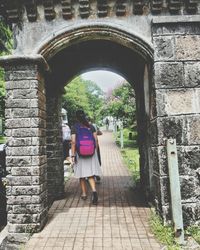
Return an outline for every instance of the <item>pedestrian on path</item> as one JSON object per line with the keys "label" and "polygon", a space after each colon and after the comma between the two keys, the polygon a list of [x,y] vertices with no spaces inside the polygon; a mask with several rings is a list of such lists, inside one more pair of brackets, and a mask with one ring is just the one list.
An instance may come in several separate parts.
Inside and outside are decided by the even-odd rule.
{"label": "pedestrian on path", "polygon": [[65,163],[70,163],[69,152],[70,152],[71,144],[71,130],[69,126],[67,121],[63,121],[62,123],[62,127],[63,143],[63,153],[64,163],[67,162]]}
{"label": "pedestrian on path", "polygon": [[[98,143],[97,135],[94,126],[89,123],[83,110],[78,110],[76,113],[76,118],[77,122],[74,125],[71,130],[72,138],[71,155],[72,159],[71,159],[74,165],[74,173],[75,177],[80,179],[80,184],[82,192],[81,197],[83,200],[87,199],[87,193],[86,178],[88,179],[90,186],[92,190],[92,203],[97,206],[98,200],[98,195],[96,189],[95,180],[94,176],[99,176],[102,174],[101,169],[99,162],[97,153]],[[83,152],[87,150],[85,148],[82,153],[80,149],[80,139],[83,134],[91,134],[91,137],[94,143],[94,153],[91,153],[93,154],[89,156],[87,155],[83,156]]]}

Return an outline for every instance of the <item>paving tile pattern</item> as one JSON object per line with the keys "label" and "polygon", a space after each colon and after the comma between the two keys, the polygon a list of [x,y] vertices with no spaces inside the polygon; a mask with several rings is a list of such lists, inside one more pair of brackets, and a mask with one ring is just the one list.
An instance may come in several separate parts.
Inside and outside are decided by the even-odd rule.
{"label": "paving tile pattern", "polygon": [[88,186],[88,198],[85,202],[80,197],[80,192],[79,181],[73,177],[67,183],[65,189],[65,197],[61,200],[55,201],[52,206],[49,212],[49,219],[47,224],[41,232],[33,235],[25,247],[26,250],[38,250],[42,249],[49,250],[59,250],[63,249],[70,250],[104,250],[102,249],[111,250],[127,250],[131,249],[138,250],[153,250],[162,249],[162,247],[155,239],[149,229],[148,219],[150,214],[150,210],[143,199],[142,194],[133,189],[133,183],[130,175],[122,160],[120,152],[114,142],[112,132],[105,132],[99,138],[101,150],[103,175],[100,184],[96,184],[99,196],[99,201],[98,206],[92,205],[90,199],[91,194]]}

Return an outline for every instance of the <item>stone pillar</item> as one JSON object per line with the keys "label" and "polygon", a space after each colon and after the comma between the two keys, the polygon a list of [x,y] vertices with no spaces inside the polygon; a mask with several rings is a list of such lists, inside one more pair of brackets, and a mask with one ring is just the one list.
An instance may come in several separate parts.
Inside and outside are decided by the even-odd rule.
{"label": "stone pillar", "polygon": [[61,100],[62,94],[55,90],[53,91],[47,89],[47,161],[48,165],[47,169],[48,197],[48,201],[49,205],[56,199],[62,198],[64,193],[64,177],[63,154],[62,135],[61,106]]}
{"label": "stone pillar", "polygon": [[40,55],[29,57],[2,57],[0,63],[5,68],[6,94],[6,132],[7,140],[6,159],[7,169],[10,173],[7,177],[8,182],[7,187],[8,232],[9,232],[8,238],[9,244],[17,244],[27,241],[29,234],[39,231],[44,225],[47,219],[47,166],[46,143],[46,98],[44,82],[44,70],[46,66],[44,59]]}
{"label": "stone pillar", "polygon": [[181,17],[173,22],[173,18],[167,19],[163,17],[158,19],[154,19],[153,28],[153,40],[155,51],[154,76],[154,87],[152,91],[153,98],[156,102],[153,109],[151,122],[152,130],[152,157],[154,161],[154,188],[155,199],[157,206],[165,220],[171,219],[170,208],[169,184],[166,151],[166,144],[165,139],[171,137],[176,139],[177,143],[182,202],[184,222],[185,225],[192,224],[195,222],[200,222],[200,201],[199,197],[200,189],[200,168],[199,164],[200,154],[200,74],[200,22],[194,22],[186,17]]}

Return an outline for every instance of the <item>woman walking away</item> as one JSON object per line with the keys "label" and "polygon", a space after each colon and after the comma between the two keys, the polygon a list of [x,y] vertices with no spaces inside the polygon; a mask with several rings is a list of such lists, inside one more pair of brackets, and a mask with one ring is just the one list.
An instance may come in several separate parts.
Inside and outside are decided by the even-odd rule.
{"label": "woman walking away", "polygon": [[76,113],[76,117],[77,121],[74,125],[71,130],[72,137],[71,146],[71,153],[72,161],[74,164],[74,171],[75,177],[80,179],[80,184],[82,192],[81,198],[85,200],[87,197],[87,191],[86,182],[85,178],[88,178],[89,183],[92,190],[92,203],[96,206],[98,202],[98,195],[96,189],[95,180],[94,176],[101,176],[101,168],[99,162],[97,153],[98,145],[98,141],[96,131],[93,125],[91,125],[87,119],[85,114],[83,110],[78,110]]}

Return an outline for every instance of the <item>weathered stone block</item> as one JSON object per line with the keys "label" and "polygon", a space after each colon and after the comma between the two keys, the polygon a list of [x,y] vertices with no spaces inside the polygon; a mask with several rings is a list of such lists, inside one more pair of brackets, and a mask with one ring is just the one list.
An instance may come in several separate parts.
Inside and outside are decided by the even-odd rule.
{"label": "weathered stone block", "polygon": [[8,214],[8,219],[9,223],[18,224],[28,224],[37,223],[39,219],[40,215],[34,214]]}
{"label": "weathered stone block", "polygon": [[46,128],[46,121],[44,119],[38,118],[32,118],[31,121],[31,127],[39,127]]}
{"label": "weathered stone block", "polygon": [[186,60],[184,61],[193,60],[200,60],[200,45],[199,47],[200,41],[200,35],[189,35],[185,36],[179,36],[175,38],[175,45],[176,50],[175,52],[177,61],[178,60]]}
{"label": "weathered stone block", "polygon": [[36,214],[41,213],[44,209],[44,204],[39,205],[35,204],[29,204],[31,205],[24,204],[20,204],[22,205],[13,205],[8,207],[12,207],[13,208],[9,210],[8,213],[21,214]]}
{"label": "weathered stone block", "polygon": [[33,195],[32,198],[32,204],[37,204],[46,203],[47,199],[47,191],[46,190],[39,195]]}
{"label": "weathered stone block", "polygon": [[186,140],[185,129],[185,122],[184,117],[178,116],[176,117],[166,117],[158,118],[157,120],[157,124],[159,133],[158,138],[158,143],[160,146],[166,144],[166,139],[172,138],[176,139],[176,141],[177,145],[184,144]]}
{"label": "weathered stone block", "polygon": [[16,81],[6,81],[5,88],[6,86],[6,90],[22,89],[31,89],[29,88],[33,89],[37,87],[35,86],[38,86],[38,82],[37,80],[33,81],[35,80],[20,80]]}
{"label": "weathered stone block", "polygon": [[7,176],[8,184],[8,185],[15,186],[27,186],[31,184],[32,182],[32,177],[30,176],[23,176],[23,178],[22,178],[18,176],[13,176],[9,175]]}
{"label": "weathered stone block", "polygon": [[11,233],[33,233],[39,229],[36,229],[40,227],[40,225],[35,223],[36,224],[14,224],[8,223],[8,232]]}
{"label": "weathered stone block", "polygon": [[167,36],[169,37],[164,37],[154,38],[153,41],[155,52],[155,61],[160,61],[167,60],[165,61],[174,60],[175,56],[174,51],[174,39],[171,35],[171,37]]}
{"label": "weathered stone block", "polygon": [[200,35],[200,27],[199,22],[194,22],[192,23],[186,23],[184,24],[185,28],[185,33],[191,35]]}
{"label": "weathered stone block", "polygon": [[200,222],[200,202],[196,202],[198,203],[186,203],[182,205],[183,213],[183,217],[185,227],[186,226],[194,224],[199,224]]}
{"label": "weathered stone block", "polygon": [[162,31],[163,35],[169,35],[178,34],[182,35],[180,34],[185,34],[185,22],[184,24],[180,23],[175,24],[173,23],[167,23],[163,25]]}
{"label": "weathered stone block", "polygon": [[182,200],[189,202],[197,202],[199,197],[200,189],[198,180],[194,177],[188,176],[181,176],[180,178],[181,192],[181,196]]}
{"label": "weathered stone block", "polygon": [[200,106],[197,100],[200,98],[200,91],[196,89],[191,89],[171,90],[165,90],[157,90],[156,96],[157,98],[157,113],[159,116],[170,115],[174,115],[189,114],[198,113],[200,109]]}
{"label": "weathered stone block", "polygon": [[36,128],[20,128],[18,129],[14,129],[10,132],[12,132],[12,136],[15,137],[32,137],[43,136],[42,132],[43,133],[45,134],[45,131],[40,130],[42,129]]}
{"label": "weathered stone block", "polygon": [[28,212],[31,213],[42,213],[43,210],[44,212],[45,208],[44,204],[36,205],[38,204],[34,204],[32,205],[27,205],[27,207],[26,207]]}
{"label": "weathered stone block", "polygon": [[17,205],[28,204],[32,204],[32,198],[31,196],[23,195],[18,196],[20,195],[16,196],[8,196],[7,203],[9,205]]}
{"label": "weathered stone block", "polygon": [[28,109],[26,108],[9,108],[8,110],[8,107],[5,111],[5,116],[7,119],[18,118],[22,118],[39,117],[43,117],[43,115],[42,115],[40,110],[33,108]]}
{"label": "weathered stone block", "polygon": [[29,240],[30,236],[30,233],[9,233],[7,237],[7,239],[9,243],[9,245],[6,247],[10,250],[13,249],[11,250],[16,250],[20,248],[20,246],[18,245],[10,245],[10,241],[11,242],[18,243],[16,242],[21,243],[25,243]]}
{"label": "weathered stone block", "polygon": [[5,104],[7,109],[8,108],[21,108],[34,107],[30,105],[33,105],[30,103],[33,103],[29,101],[31,100],[16,99],[7,98]]}
{"label": "weathered stone block", "polygon": [[185,76],[185,86],[188,87],[195,87],[200,86],[200,62],[189,62],[191,63],[186,63],[184,64]]}
{"label": "weathered stone block", "polygon": [[31,156],[16,157],[12,156],[11,157],[7,156],[6,159],[6,165],[9,165],[11,167],[24,167],[31,166],[32,162],[31,161]]}
{"label": "weathered stone block", "polygon": [[14,63],[14,61],[10,63],[9,64],[9,60],[8,63],[6,65],[6,71],[32,71],[37,72],[39,68],[37,64],[37,62],[33,62],[32,60],[32,62],[27,60],[28,61],[17,61],[17,59]]}
{"label": "weathered stone block", "polygon": [[32,147],[24,147],[20,146],[22,147],[7,147],[6,150],[6,155],[11,156],[11,155],[14,156],[23,156],[32,155],[33,149]]}
{"label": "weathered stone block", "polygon": [[178,152],[178,156],[179,172],[180,175],[196,176],[197,174],[197,170],[200,166],[199,160],[200,158],[200,147],[198,146],[185,146],[183,147],[179,147],[177,148]]}
{"label": "weathered stone block", "polygon": [[35,166],[42,165],[46,163],[47,162],[47,158],[46,155],[42,155],[40,156],[32,156],[32,165]]}
{"label": "weathered stone block", "polygon": [[[42,185],[36,186],[31,186],[31,183],[30,186],[13,186],[12,189],[12,195],[37,195],[41,193],[43,190],[44,192],[44,189]],[[35,184],[33,179],[32,184],[33,185]]]}
{"label": "weathered stone block", "polygon": [[35,166],[31,168],[31,175],[34,176],[45,175],[47,171],[47,165],[45,164],[41,166],[38,166],[40,167]]}
{"label": "weathered stone block", "polygon": [[45,146],[46,144],[46,138],[44,137],[32,137],[32,145],[35,146],[40,146],[38,145]]}
{"label": "weathered stone block", "polygon": [[32,141],[31,138],[15,138],[9,137],[11,138],[8,138],[7,142],[7,146],[13,147],[16,146],[30,146],[32,145]]}
{"label": "weathered stone block", "polygon": [[[43,175],[37,176],[32,176],[32,184],[35,185],[40,185],[44,183],[45,183],[46,179],[47,180],[45,172]],[[44,188],[44,184],[43,186],[40,186]],[[41,190],[44,191],[44,190],[45,189]]]}
{"label": "weathered stone block", "polygon": [[158,88],[168,88],[183,87],[184,85],[183,68],[183,64],[181,63],[169,63],[165,62],[167,63],[155,63],[154,66],[155,83],[155,87]]}
{"label": "weathered stone block", "polygon": [[31,119],[29,118],[17,118],[13,119],[7,119],[6,121],[6,125],[7,129],[14,128],[24,128],[31,127]]}
{"label": "weathered stone block", "polygon": [[14,205],[13,208],[13,213],[18,214],[34,214],[34,213],[36,214],[41,213],[44,209],[44,204],[36,205],[38,204],[32,204],[28,205],[24,204],[25,205]]}
{"label": "weathered stone block", "polygon": [[23,178],[22,176],[26,176],[27,174],[27,176],[31,175],[32,171],[31,173],[31,167],[18,167],[16,164],[16,167],[12,167],[11,172],[12,175],[15,176],[21,176]]}
{"label": "weathered stone block", "polygon": [[18,71],[12,70],[14,71],[6,71],[5,77],[5,81],[9,81],[22,80],[36,80],[38,79],[38,75],[37,70]]}
{"label": "weathered stone block", "polygon": [[44,100],[32,99],[30,103],[29,101],[29,107],[32,108],[39,108],[43,110],[44,112],[46,109],[46,102],[42,101]]}
{"label": "weathered stone block", "polygon": [[186,130],[187,136],[187,141],[189,145],[196,145],[194,144],[199,145],[200,143],[200,115],[193,115],[195,116],[191,116],[187,117],[187,132]]}
{"label": "weathered stone block", "polygon": [[34,89],[19,89],[15,90],[16,89],[12,90],[12,95],[13,99],[33,99],[37,97],[38,95],[38,90]]}

